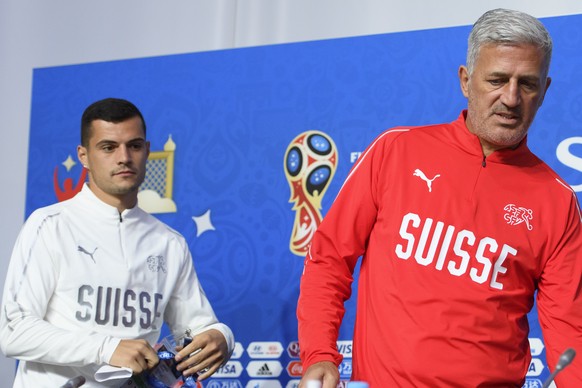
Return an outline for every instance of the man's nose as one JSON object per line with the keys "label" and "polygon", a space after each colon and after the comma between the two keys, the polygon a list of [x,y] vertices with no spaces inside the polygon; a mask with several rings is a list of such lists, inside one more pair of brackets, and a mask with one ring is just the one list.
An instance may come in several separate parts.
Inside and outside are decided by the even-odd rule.
{"label": "man's nose", "polygon": [[510,81],[503,88],[501,97],[501,101],[505,106],[510,107],[514,107],[518,106],[521,102],[521,91],[517,82],[515,81]]}
{"label": "man's nose", "polygon": [[121,164],[126,164],[130,162],[131,160],[131,156],[128,147],[124,145],[122,145],[118,147],[118,163]]}

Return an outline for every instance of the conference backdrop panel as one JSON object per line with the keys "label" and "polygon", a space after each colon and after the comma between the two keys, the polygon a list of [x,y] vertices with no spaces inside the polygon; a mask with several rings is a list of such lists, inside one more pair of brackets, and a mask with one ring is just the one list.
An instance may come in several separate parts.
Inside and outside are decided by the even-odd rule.
{"label": "conference backdrop panel", "polygon": [[[296,304],[304,257],[312,234],[325,214],[359,154],[381,131],[396,125],[410,126],[454,121],[466,105],[457,76],[458,66],[464,64],[469,26],[187,54],[36,69],[34,73],[26,209],[28,215],[35,209],[73,196],[87,176],[76,157],[81,113],[90,102],[107,97],[127,98],[136,104],[145,116],[152,153],[148,161],[146,180],[140,189],[139,205],[186,236],[201,282],[219,318],[233,329],[238,345],[232,360],[204,384],[208,387],[296,387],[301,372],[297,340]],[[529,146],[578,192],[582,192],[582,27],[582,15],[544,19],[556,42],[550,74],[554,80],[529,135]],[[537,387],[548,375],[543,342],[535,309],[530,313],[532,360],[526,386]],[[345,358],[339,369],[343,380],[350,379],[357,276],[337,344]],[[306,163],[301,171],[296,170],[297,159]]]}

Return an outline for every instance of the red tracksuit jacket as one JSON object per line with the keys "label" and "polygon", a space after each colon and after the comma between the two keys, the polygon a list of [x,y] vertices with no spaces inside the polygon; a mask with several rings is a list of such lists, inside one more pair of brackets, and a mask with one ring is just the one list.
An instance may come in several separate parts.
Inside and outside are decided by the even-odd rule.
{"label": "red tracksuit jacket", "polygon": [[[305,264],[298,305],[299,340],[304,371],[315,362],[329,360],[339,364],[341,358],[336,349],[338,331],[344,312],[343,302],[350,297],[353,270],[360,255],[362,260],[359,282],[353,354],[353,379],[369,382],[372,388],[393,387],[522,387],[531,358],[528,340],[529,327],[526,315],[533,307],[535,297],[546,346],[548,363],[553,369],[561,352],[570,346],[582,353],[582,232],[580,208],[573,190],[526,147],[526,139],[514,150],[499,150],[484,158],[478,138],[467,130],[464,111],[457,120],[449,124],[410,128],[395,128],[382,133],[358,159],[314,237]],[[582,387],[582,357],[578,357],[556,380],[559,387]]]}

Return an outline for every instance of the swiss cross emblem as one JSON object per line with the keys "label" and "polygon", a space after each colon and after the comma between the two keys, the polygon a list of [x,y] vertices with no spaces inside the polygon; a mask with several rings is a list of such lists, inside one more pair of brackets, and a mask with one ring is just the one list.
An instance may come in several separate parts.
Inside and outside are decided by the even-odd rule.
{"label": "swiss cross emblem", "polygon": [[510,225],[518,225],[524,222],[528,230],[532,230],[534,226],[530,223],[533,217],[533,210],[522,207],[517,206],[513,204],[509,204],[504,207],[504,209],[506,212],[504,216],[505,221]]}

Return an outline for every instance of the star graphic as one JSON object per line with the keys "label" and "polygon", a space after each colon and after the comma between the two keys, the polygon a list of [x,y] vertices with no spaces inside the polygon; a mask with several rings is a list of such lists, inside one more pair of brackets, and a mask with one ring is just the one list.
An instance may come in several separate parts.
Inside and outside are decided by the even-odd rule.
{"label": "star graphic", "polygon": [[197,233],[196,237],[198,237],[205,232],[211,230],[215,230],[215,228],[212,224],[211,219],[211,211],[209,208],[203,215],[199,216],[193,216],[192,218],[196,225],[197,229]]}
{"label": "star graphic", "polygon": [[67,170],[67,172],[69,172],[73,166],[77,164],[72,158],[70,154],[69,154],[66,160],[63,162],[62,163],[65,167]]}

